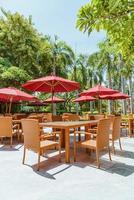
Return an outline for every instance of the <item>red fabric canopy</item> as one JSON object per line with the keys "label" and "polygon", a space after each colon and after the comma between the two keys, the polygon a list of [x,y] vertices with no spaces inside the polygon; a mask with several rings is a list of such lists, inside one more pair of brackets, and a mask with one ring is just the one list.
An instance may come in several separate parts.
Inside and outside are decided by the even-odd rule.
{"label": "red fabric canopy", "polygon": [[10,87],[6,88],[1,88],[0,91],[0,99],[1,99],[6,102],[13,101],[11,102],[16,102],[21,100],[24,101],[32,101],[36,99],[36,98],[31,95],[24,92],[18,89]]}
{"label": "red fabric canopy", "polygon": [[89,96],[82,96],[78,98],[77,97],[74,101],[73,99],[73,102],[85,102],[97,100],[93,97]]}
{"label": "red fabric canopy", "polygon": [[111,95],[103,95],[99,97],[102,99],[114,100],[119,99],[124,99],[131,98],[126,94],[119,92],[120,93],[116,93]]}
{"label": "red fabric canopy", "polygon": [[119,91],[111,89],[101,85],[98,85],[85,91],[80,94],[82,96],[88,96],[86,95],[96,96],[98,99],[100,95],[106,95],[113,94],[119,92]]}
{"label": "red fabric canopy", "polygon": [[52,97],[54,98],[51,97],[45,100],[44,103],[53,103],[51,102],[56,103],[65,102],[65,100],[57,97],[55,96]]}
{"label": "red fabric canopy", "polygon": [[31,80],[24,84],[23,87],[29,90],[34,91],[46,92],[50,93],[59,92],[69,92],[79,89],[80,87],[79,83],[75,82],[76,81],[71,81],[57,76],[51,75],[53,76],[48,76],[40,78],[33,80]]}

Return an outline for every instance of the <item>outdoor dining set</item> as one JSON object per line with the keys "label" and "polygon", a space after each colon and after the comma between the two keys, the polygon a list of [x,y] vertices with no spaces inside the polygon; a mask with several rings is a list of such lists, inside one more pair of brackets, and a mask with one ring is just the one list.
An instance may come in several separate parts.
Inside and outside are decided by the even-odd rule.
{"label": "outdoor dining set", "polygon": [[[6,138],[4,137],[10,138],[10,146],[12,149],[12,138],[17,136],[20,143],[24,142],[24,148],[23,163],[25,162],[25,158],[26,150],[31,150],[38,153],[38,165],[37,169],[39,169],[40,157],[42,155],[48,150],[55,148],[59,150],[59,159],[61,159],[61,149],[65,151],[65,162],[70,164],[70,143],[72,142],[73,148],[73,153],[74,161],[76,161],[77,155],[77,148],[81,147],[91,151],[96,151],[97,166],[100,167],[99,155],[102,150],[107,149],[109,153],[109,157],[111,161],[111,153],[116,154],[114,141],[118,139],[120,148],[122,151],[121,141],[120,136],[121,138],[121,129],[126,128],[126,124],[123,128],[124,122],[121,118],[121,116],[107,115],[108,116],[101,115],[97,115],[91,116],[87,119],[83,118],[78,115],[74,114],[66,113],[61,116],[54,116],[50,113],[44,115],[38,114],[33,113],[32,115],[26,116],[19,114],[11,116],[0,116],[0,135],[1,139]],[[51,131],[46,132],[46,127],[51,127]],[[73,136],[73,143],[70,139],[70,136]]]}
{"label": "outdoor dining set", "polygon": [[[33,96],[15,88],[6,88],[0,89],[0,99],[5,103],[9,103],[9,107],[6,107],[6,114],[1,114],[0,119],[0,137],[4,143],[3,138],[8,137],[10,138],[10,146],[12,149],[12,140],[13,136],[17,136],[19,142],[24,142],[23,165],[25,161],[26,150],[31,150],[38,153],[38,163],[37,170],[39,170],[40,164],[40,156],[44,155],[45,152],[50,149],[59,150],[59,159],[60,161],[63,148],[65,153],[65,162],[70,164],[70,157],[71,144],[73,147],[73,157],[75,162],[77,158],[77,149],[80,147],[86,149],[86,152],[96,152],[97,167],[100,168],[100,161],[99,159],[101,150],[107,149],[109,154],[109,158],[111,161],[111,150],[115,155],[115,141],[118,140],[119,142],[120,150],[122,150],[121,141],[121,129],[126,129],[130,136],[132,136],[133,128],[133,116],[125,118],[120,117],[122,116],[110,115],[105,115],[101,114],[95,115],[81,116],[77,114],[65,113],[61,115],[54,115],[53,110],[53,104],[57,101],[65,101],[62,99],[57,99],[54,95],[54,93],[61,92],[69,92],[80,89],[79,83],[72,81],[70,81],[53,75],[29,81],[22,87],[33,92],[47,92],[52,94],[52,98],[45,100],[48,102],[52,102],[52,113],[31,113],[30,115],[18,113],[19,114],[11,114],[11,107],[13,102],[20,101],[30,101],[37,100],[37,98]],[[109,99],[116,98],[125,99],[130,97],[125,94],[120,93],[117,91],[97,84],[97,86],[81,93],[79,98],[75,98],[74,102],[88,101],[92,101],[95,99]],[[73,143],[70,139],[70,135],[73,136]],[[47,128],[51,128],[51,131],[47,131],[46,127]]]}

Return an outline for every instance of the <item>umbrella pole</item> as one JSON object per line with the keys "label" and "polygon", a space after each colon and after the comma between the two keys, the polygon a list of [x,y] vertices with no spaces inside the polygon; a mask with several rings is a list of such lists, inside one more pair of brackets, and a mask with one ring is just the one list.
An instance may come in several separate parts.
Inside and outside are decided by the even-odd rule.
{"label": "umbrella pole", "polygon": [[100,98],[99,100],[100,104],[99,102],[100,108],[100,114],[102,114],[102,100]]}
{"label": "umbrella pole", "polygon": [[52,90],[52,116],[53,114],[53,100],[54,92]]}
{"label": "umbrella pole", "polygon": [[117,114],[118,102],[117,100],[114,100],[114,113]]}
{"label": "umbrella pole", "polygon": [[[76,103],[76,114],[79,115],[79,105],[80,104]],[[77,89],[76,96],[78,99],[78,91]]]}
{"label": "umbrella pole", "polygon": [[116,111],[116,101],[117,100],[113,101],[113,113],[117,112]]}
{"label": "umbrella pole", "polygon": [[12,101],[12,96],[10,99],[9,110],[9,115],[11,111]]}
{"label": "umbrella pole", "polygon": [[100,104],[100,100],[98,96],[98,112],[100,115],[100,111],[101,109],[100,106],[101,108]]}
{"label": "umbrella pole", "polygon": [[100,113],[100,99],[98,94],[96,97],[98,105],[97,104],[98,109],[98,113]]}

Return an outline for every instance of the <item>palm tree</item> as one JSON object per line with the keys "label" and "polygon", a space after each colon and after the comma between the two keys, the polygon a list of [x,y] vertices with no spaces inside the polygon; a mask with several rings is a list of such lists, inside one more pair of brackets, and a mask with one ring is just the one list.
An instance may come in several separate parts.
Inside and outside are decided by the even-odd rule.
{"label": "palm tree", "polygon": [[75,58],[73,63],[71,67],[70,76],[72,80],[79,82],[81,86],[81,90],[85,89],[87,84],[87,74],[88,60],[88,56],[86,55],[81,54],[77,56],[76,54],[75,57]]}
{"label": "palm tree", "polygon": [[[122,69],[121,67],[120,71],[122,78],[122,90],[124,93],[128,93],[126,92],[128,91],[130,98],[130,111],[132,114],[134,110],[133,109],[133,86],[132,82],[133,76],[133,63],[127,63],[127,61],[126,61],[122,59],[121,65],[122,63]],[[125,114],[126,112],[126,103],[123,104],[124,110],[123,108]]]}
{"label": "palm tree", "polygon": [[[103,74],[104,74],[103,70],[104,72],[103,68],[100,67],[100,54],[101,53],[97,52],[92,54],[88,57],[88,72],[87,89],[96,85],[97,84],[102,84],[102,82],[104,81]],[[95,104],[96,103],[92,102],[89,104],[91,105],[91,109],[95,108]],[[102,102],[100,101],[97,103],[101,105],[99,105],[97,107],[99,106],[100,110],[101,113],[102,106]]]}
{"label": "palm tree", "polygon": [[58,40],[60,39],[56,36],[54,36],[54,40],[53,41],[50,37],[49,40],[51,47],[51,63],[52,71],[50,71],[54,74],[65,76],[67,76],[67,73],[66,73],[68,69],[66,68],[72,65],[73,61],[75,56],[73,51],[70,46],[68,46],[64,41]]}
{"label": "palm tree", "polygon": [[88,72],[89,76],[88,77],[88,82],[90,85],[90,87],[93,87],[94,85],[99,83],[100,84],[102,83],[104,79],[103,76],[103,68],[100,67],[100,54],[101,53],[97,52],[92,54],[88,57]]}

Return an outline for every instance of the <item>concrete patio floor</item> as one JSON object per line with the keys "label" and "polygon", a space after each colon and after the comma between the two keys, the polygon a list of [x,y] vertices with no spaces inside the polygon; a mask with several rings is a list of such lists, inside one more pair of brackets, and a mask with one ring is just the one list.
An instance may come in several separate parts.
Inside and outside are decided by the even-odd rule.
{"label": "concrete patio floor", "polygon": [[26,165],[22,165],[22,161],[23,145],[15,145],[11,150],[9,146],[0,145],[0,199],[3,200],[85,200],[83,199],[92,200],[100,200],[98,199],[107,200],[134,200],[134,138],[121,137],[123,150],[122,153],[119,149],[118,141],[116,144],[116,155],[112,156],[112,163],[108,158],[108,154],[104,152],[101,158],[101,169],[97,169],[95,165],[96,164],[94,152],[91,156],[87,155],[84,150],[79,150],[77,156],[77,161],[75,164],[73,161],[73,154],[72,157],[71,164],[65,164],[64,159],[64,151],[62,157],[62,161],[63,162],[59,163],[56,153],[50,153],[46,155],[50,158],[49,159],[42,157],[41,168],[39,172],[36,171],[37,155],[34,153],[29,151],[26,155]]}

